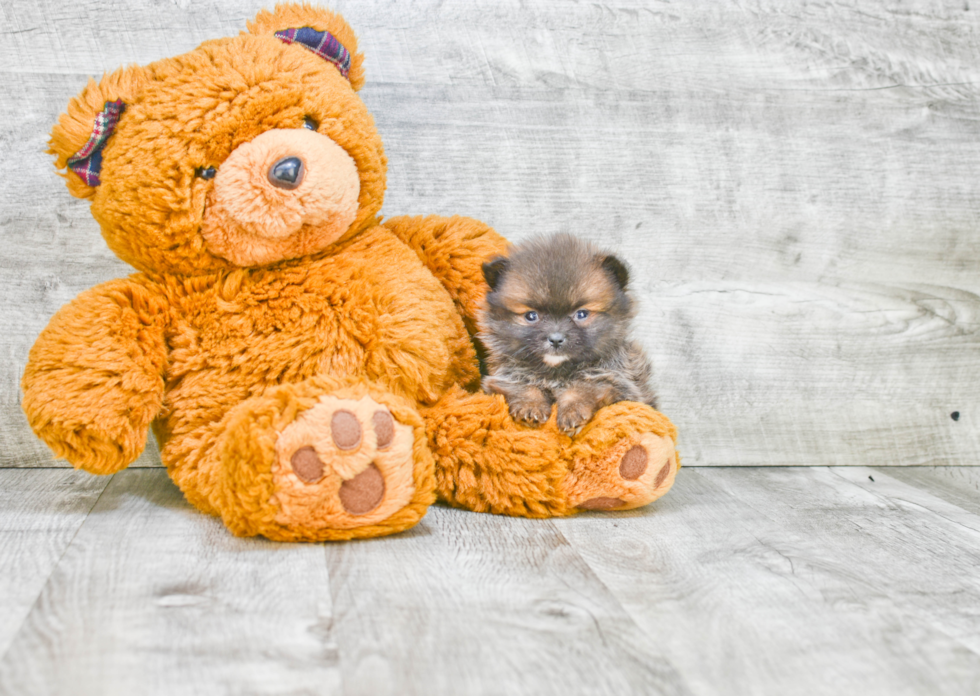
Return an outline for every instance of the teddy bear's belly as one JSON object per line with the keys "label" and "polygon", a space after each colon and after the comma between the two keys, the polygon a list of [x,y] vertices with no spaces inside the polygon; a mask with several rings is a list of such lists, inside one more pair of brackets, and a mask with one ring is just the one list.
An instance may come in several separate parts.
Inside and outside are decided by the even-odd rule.
{"label": "teddy bear's belly", "polygon": [[410,249],[381,228],[375,228],[339,254],[307,265],[275,272],[235,271],[207,291],[186,296],[172,336],[164,411],[156,432],[166,439],[215,425],[230,408],[274,385],[305,380],[317,374],[362,376],[414,401],[431,404],[454,383],[475,378],[477,371],[473,346],[447,292]]}

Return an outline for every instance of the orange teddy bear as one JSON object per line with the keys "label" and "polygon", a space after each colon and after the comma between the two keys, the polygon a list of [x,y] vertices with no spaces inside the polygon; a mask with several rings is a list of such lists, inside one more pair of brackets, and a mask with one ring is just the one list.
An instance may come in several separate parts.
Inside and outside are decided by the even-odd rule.
{"label": "orange teddy bear", "polygon": [[626,509],[646,504],[669,490],[678,467],[674,428],[665,417],[646,406],[625,402],[602,409],[574,439],[559,432],[553,419],[539,429],[512,422],[504,399],[479,392],[478,360],[472,337],[485,288],[480,265],[507,248],[506,240],[478,221],[457,217],[378,218],[385,189],[386,158],[371,116],[356,93],[365,78],[355,36],[341,16],[300,4],[260,13],[240,36],[209,41],[189,53],[141,67],[127,67],[89,83],[52,130],[51,147],[72,194],[89,200],[110,249],[141,272],[92,288],[61,309],[36,341],[23,378],[23,407],[34,430],[59,456],[94,474],[121,471],[140,454],[152,425],[170,475],[194,507],[220,517],[234,533],[283,540],[347,539],[395,533],[416,524],[436,498],[469,510],[535,517],[567,515],[581,509]]}

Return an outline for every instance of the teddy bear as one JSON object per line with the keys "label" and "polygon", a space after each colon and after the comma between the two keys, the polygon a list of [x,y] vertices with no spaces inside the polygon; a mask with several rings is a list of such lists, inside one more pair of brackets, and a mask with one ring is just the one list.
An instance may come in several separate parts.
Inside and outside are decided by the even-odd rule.
{"label": "teddy bear", "polygon": [[168,474],[195,508],[220,517],[233,534],[285,541],[317,541],[372,537],[398,532],[415,525],[436,500],[473,511],[532,517],[566,516],[583,510],[623,510],[644,505],[668,492],[679,466],[674,425],[658,411],[627,401],[603,408],[574,438],[560,432],[553,419],[537,428],[512,420],[503,397],[480,392],[479,358],[474,336],[486,287],[480,266],[507,251],[507,241],[488,226],[465,217],[379,217],[386,185],[386,157],[372,117],[357,93],[364,83],[363,58],[353,31],[338,13],[305,5],[284,4],[258,14],[239,36],[210,40],[184,55],[121,69],[89,83],[70,103],[51,133],[50,148],[73,196],[86,199],[110,249],[138,272],[89,289],[60,310],[37,339],[22,379],[23,408],[34,431],[60,458],[97,475],[125,469],[141,452],[152,427]]}

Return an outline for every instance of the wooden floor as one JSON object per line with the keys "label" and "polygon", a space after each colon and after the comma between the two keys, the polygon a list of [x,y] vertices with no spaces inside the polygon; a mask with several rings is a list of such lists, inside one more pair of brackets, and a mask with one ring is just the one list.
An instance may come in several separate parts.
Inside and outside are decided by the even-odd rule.
{"label": "wooden floor", "polygon": [[0,469],[0,694],[87,694],[529,694],[971,694],[980,693],[980,471],[971,467],[684,468],[683,469],[671,494],[646,509],[549,521],[503,518],[436,507],[410,532],[386,539],[330,545],[282,544],[233,537],[215,520],[193,511],[161,469],[132,469],[104,479],[65,469]]}

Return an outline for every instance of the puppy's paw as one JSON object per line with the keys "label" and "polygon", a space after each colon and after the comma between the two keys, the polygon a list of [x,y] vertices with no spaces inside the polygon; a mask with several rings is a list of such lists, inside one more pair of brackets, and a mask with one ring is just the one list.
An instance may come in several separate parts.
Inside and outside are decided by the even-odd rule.
{"label": "puppy's paw", "polygon": [[592,417],[594,410],[590,405],[580,401],[559,402],[557,413],[557,424],[559,429],[567,435],[572,436],[576,435],[581,429]]}
{"label": "puppy's paw", "polygon": [[551,404],[544,400],[539,401],[524,401],[516,403],[510,406],[510,412],[512,419],[536,425],[544,424],[549,419],[551,411]]}

